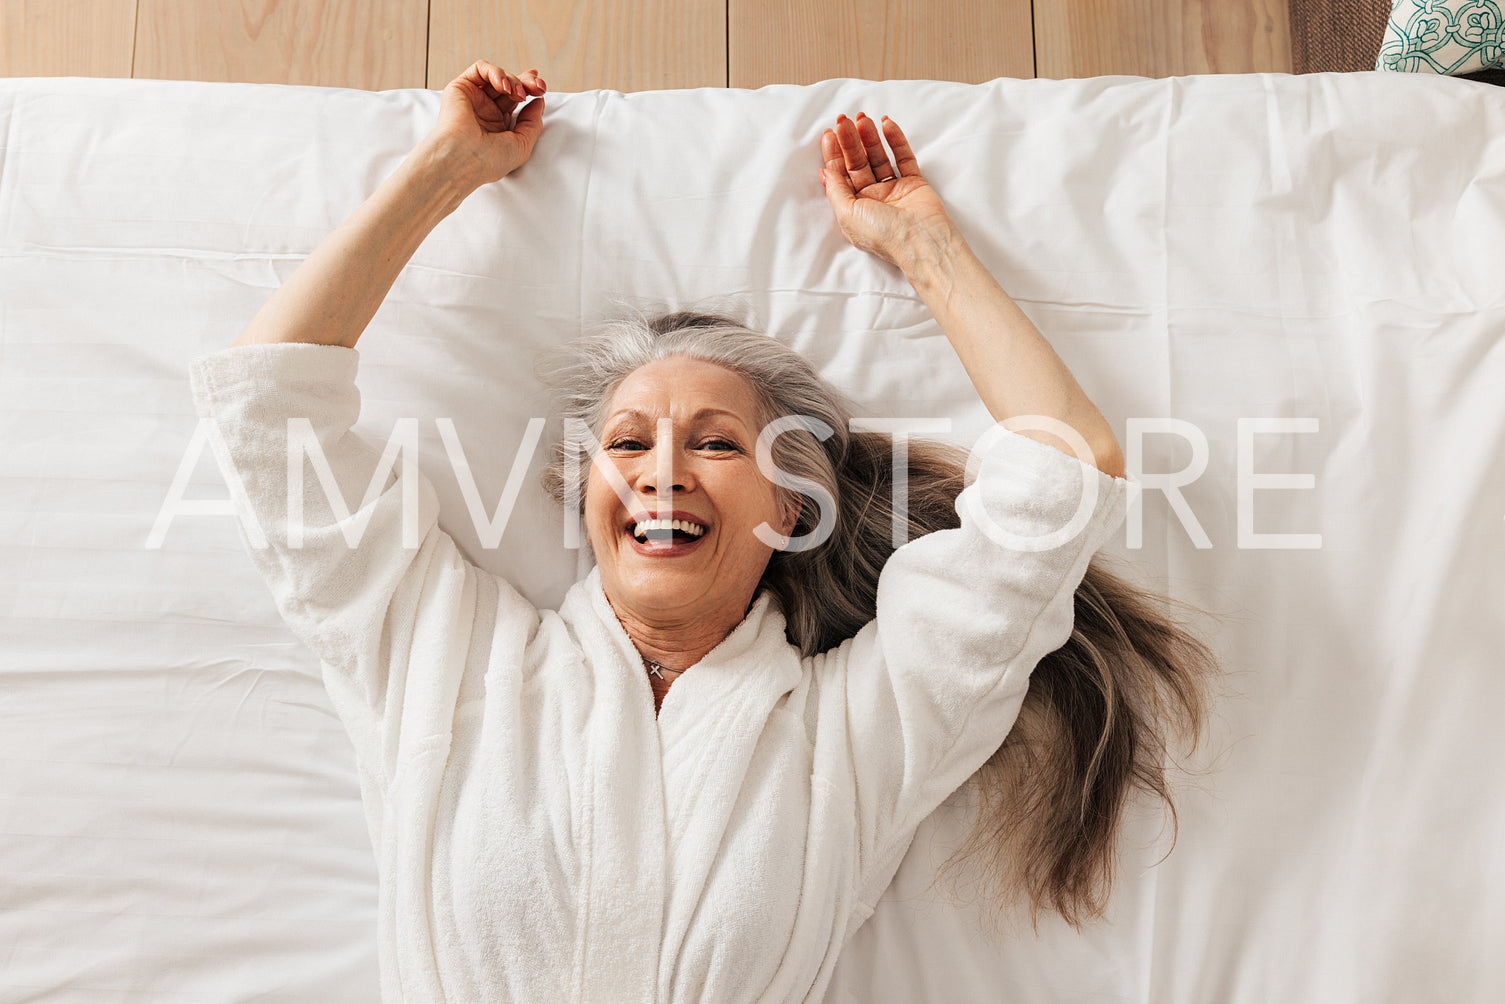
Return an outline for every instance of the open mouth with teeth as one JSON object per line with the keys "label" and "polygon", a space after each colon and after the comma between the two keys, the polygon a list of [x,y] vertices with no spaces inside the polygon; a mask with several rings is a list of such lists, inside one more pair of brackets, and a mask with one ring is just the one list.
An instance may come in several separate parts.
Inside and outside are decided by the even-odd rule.
{"label": "open mouth with teeth", "polygon": [[704,538],[708,530],[706,525],[686,519],[666,519],[650,518],[629,522],[625,529],[638,553],[671,556],[695,549]]}
{"label": "open mouth with teeth", "polygon": [[698,539],[705,534],[707,527],[686,520],[649,519],[633,523],[629,529],[634,538],[643,543],[654,541],[686,542]]}

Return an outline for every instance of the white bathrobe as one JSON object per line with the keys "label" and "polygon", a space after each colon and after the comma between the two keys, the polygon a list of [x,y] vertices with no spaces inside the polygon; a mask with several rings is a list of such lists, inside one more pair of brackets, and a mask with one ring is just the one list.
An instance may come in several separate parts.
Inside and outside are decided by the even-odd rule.
{"label": "white bathrobe", "polygon": [[[357,750],[363,799],[379,868],[379,953],[384,1001],[525,1002],[821,1001],[843,942],[873,911],[921,821],[989,759],[1015,721],[1034,665],[1071,635],[1074,592],[1092,555],[1122,523],[1129,484],[1025,436],[1005,431],[957,502],[963,525],[913,540],[895,552],[882,572],[875,620],[833,651],[806,659],[786,640],[783,617],[766,592],[724,641],[675,681],[657,717],[643,664],[592,573],[570,589],[559,612],[537,610],[507,583],[469,563],[437,524],[438,498],[427,479],[389,476],[379,498],[361,507],[380,452],[349,432],[359,416],[356,349],[287,343],[234,347],[193,360],[190,377],[199,414],[216,419],[229,456],[215,450],[242,517],[241,534],[291,630],[320,656],[328,693]],[[308,417],[353,516],[338,520],[309,462],[305,479],[303,547],[288,545],[288,418]],[[1090,487],[1097,497],[1083,531],[1052,550],[1007,549],[981,528],[1040,538],[1069,524]],[[402,546],[403,485],[419,507],[420,546]],[[362,517],[370,521],[353,550],[343,532]]]}

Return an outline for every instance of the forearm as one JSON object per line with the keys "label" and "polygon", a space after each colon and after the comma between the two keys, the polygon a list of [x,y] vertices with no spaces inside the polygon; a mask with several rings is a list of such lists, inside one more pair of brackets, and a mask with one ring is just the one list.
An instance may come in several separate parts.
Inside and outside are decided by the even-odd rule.
{"label": "forearm", "polygon": [[423,141],[350,217],[326,237],[257,313],[233,345],[285,342],[302,342],[353,347],[386,296],[399,273],[436,225],[460,205],[474,187],[454,169],[439,148]]}
{"label": "forearm", "polygon": [[[1122,452],[1111,426],[1085,393],[1046,339],[988,271],[958,232],[917,242],[901,267],[940,325],[993,418],[1000,422],[1019,415],[1042,415],[1058,420],[1080,433],[1094,454],[1088,461],[1112,477],[1124,476]],[[1075,455],[1075,451],[1063,438],[1044,431],[1019,429],[1018,433]]]}

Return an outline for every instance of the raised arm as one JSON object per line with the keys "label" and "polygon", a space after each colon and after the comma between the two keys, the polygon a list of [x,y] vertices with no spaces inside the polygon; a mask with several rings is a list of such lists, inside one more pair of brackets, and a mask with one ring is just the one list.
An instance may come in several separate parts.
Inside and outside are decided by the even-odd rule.
{"label": "raised arm", "polygon": [[[326,237],[253,318],[233,345],[296,342],[354,347],[401,271],[430,232],[476,188],[504,177],[528,160],[542,128],[544,83],[533,69],[518,77],[479,60],[443,90],[438,122],[395,171],[347,220]],[[513,111],[528,97],[533,97],[515,117]]]}
{"label": "raised arm", "polygon": [[[398,169],[344,224],[330,235],[271,298],[233,346],[195,358],[188,368],[197,410],[220,430],[216,450],[237,501],[252,559],[292,631],[320,656],[329,692],[366,765],[379,773],[400,760],[403,744],[445,734],[453,715],[455,651],[463,653],[471,630],[491,638],[488,617],[503,618],[515,639],[526,638],[537,612],[509,585],[473,568],[438,524],[438,494],[417,468],[410,442],[396,432],[382,451],[351,432],[361,410],[354,345],[401,269],[435,224],[477,186],[499,179],[526,159],[540,128],[541,102],[534,100],[511,123],[513,100],[498,93],[517,81],[480,62],[445,89],[439,123]],[[529,73],[529,93],[540,93],[544,85]]]}
{"label": "raised arm", "polygon": [[[992,442],[973,480],[955,501],[961,526],[924,535],[893,552],[880,576],[875,619],[845,645],[845,739],[854,763],[859,866],[857,900],[869,909],[886,887],[919,822],[981,767],[998,748],[1019,714],[1035,664],[1070,638],[1074,622],[1074,595],[1094,554],[1122,525],[1129,485],[1113,430],[1049,344],[973,254],[920,169],[899,127],[884,119],[891,161],[874,122],[842,118],[822,136],[823,181],[837,221],[849,242],[902,269],[940,324],[993,418],[1002,424],[1017,416],[1041,416],[1062,423],[1085,441],[1092,455],[1079,457],[1067,438],[1023,426]],[[1076,535],[1061,541],[1060,530],[1075,522],[1088,485],[1096,501]]]}
{"label": "raised arm", "polygon": [[[920,170],[917,160],[898,124],[884,117],[884,133],[893,152],[892,161],[884,149],[877,125],[861,114],[855,122],[843,116],[822,136],[822,180],[840,228],[851,243],[900,268],[938,321],[993,418],[1000,422],[1016,416],[1044,416],[1065,423],[1083,437],[1093,454],[1089,462],[1112,477],[1124,477],[1124,464],[1120,447],[1110,425],[1045,338],[977,258]],[[1066,440],[1047,431],[1020,428],[1018,433],[1075,455]]]}

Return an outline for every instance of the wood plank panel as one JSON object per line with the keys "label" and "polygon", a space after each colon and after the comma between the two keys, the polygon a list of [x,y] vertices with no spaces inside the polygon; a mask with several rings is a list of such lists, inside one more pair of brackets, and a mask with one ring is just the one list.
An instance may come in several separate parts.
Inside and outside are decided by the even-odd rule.
{"label": "wood plank panel", "polygon": [[1034,76],[1030,0],[728,0],[730,87],[755,88],[774,83],[806,84],[837,77],[872,79],[934,79],[977,83],[1003,76],[1025,78]]}
{"label": "wood plank panel", "polygon": [[0,76],[76,76],[128,78],[131,73],[136,0],[0,0]]}
{"label": "wood plank panel", "polygon": [[425,86],[425,44],[427,0],[138,0],[134,77],[141,78],[317,85],[377,90]]}
{"label": "wood plank panel", "polygon": [[623,91],[726,86],[726,0],[430,0],[428,88],[441,88],[481,57],[513,73],[535,67],[553,90],[572,92],[603,87]]}
{"label": "wood plank panel", "polygon": [[1053,79],[1122,74],[1157,78],[1202,73],[1292,72],[1287,0],[1034,0],[1037,75]]}

